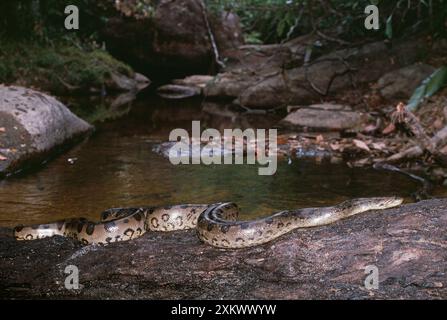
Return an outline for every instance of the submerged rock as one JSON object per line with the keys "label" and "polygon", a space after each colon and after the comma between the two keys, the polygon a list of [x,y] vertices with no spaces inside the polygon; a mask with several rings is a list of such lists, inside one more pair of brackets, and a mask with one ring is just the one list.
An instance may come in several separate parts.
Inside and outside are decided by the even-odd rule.
{"label": "submerged rock", "polygon": [[150,80],[142,74],[136,73],[133,78],[127,76],[122,74],[116,73],[111,73],[109,77],[105,82],[106,88],[111,91],[124,92],[133,92],[135,93],[141,90],[150,85]]}
{"label": "submerged rock", "polygon": [[182,99],[200,95],[201,94],[201,90],[199,87],[182,85],[168,84],[169,85],[164,85],[158,88],[157,89],[157,94],[164,98],[171,99]]}
{"label": "submerged rock", "polygon": [[[114,243],[105,247],[94,246],[84,247],[67,238],[55,237],[32,241],[15,241],[9,228],[0,230],[0,298],[33,298],[158,299],[447,299],[447,282],[445,272],[447,265],[447,244],[445,236],[447,199],[432,199],[394,209],[368,212],[325,226],[294,231],[272,242],[260,246],[237,250],[217,249],[200,242],[194,230],[163,233],[149,232],[136,240]],[[74,264],[79,270],[79,289],[67,290],[64,285],[67,275],[64,268]],[[377,289],[365,288],[367,266],[378,267],[379,281]]]}
{"label": "submerged rock", "polygon": [[435,71],[435,67],[425,64],[415,64],[387,73],[378,80],[377,84],[382,96],[389,99],[409,99],[413,93],[413,92],[422,82],[426,78]]}
{"label": "submerged rock", "polygon": [[21,87],[0,85],[0,130],[0,175],[4,175],[18,170],[28,163],[42,160],[54,149],[92,130],[92,126],[75,115],[59,101],[49,95],[33,90]]}
{"label": "submerged rock", "polygon": [[359,112],[352,111],[350,107],[341,105],[329,104],[322,104],[318,105],[313,105],[306,107],[304,107],[292,112],[280,121],[280,125],[293,129],[315,131],[342,131],[344,130],[355,131],[360,129],[367,119],[367,115]]}

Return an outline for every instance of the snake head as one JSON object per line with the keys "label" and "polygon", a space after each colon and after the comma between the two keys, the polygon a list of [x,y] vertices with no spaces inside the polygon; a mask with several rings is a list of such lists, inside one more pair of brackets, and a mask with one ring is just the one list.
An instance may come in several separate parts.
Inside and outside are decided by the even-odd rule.
{"label": "snake head", "polygon": [[13,234],[16,240],[24,240],[26,239],[27,231],[25,230],[23,225],[18,225],[20,226],[16,226],[13,230]]}
{"label": "snake head", "polygon": [[376,209],[385,209],[395,207],[400,205],[403,203],[404,199],[400,197],[382,197],[380,198],[373,198],[369,199],[372,200],[371,203],[375,210]]}

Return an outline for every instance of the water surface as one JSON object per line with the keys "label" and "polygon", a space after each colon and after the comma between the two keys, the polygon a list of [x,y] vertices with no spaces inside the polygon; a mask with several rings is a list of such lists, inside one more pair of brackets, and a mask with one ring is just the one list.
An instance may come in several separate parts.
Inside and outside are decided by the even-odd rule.
{"label": "water surface", "polygon": [[[282,210],[313,206],[332,205],[349,198],[398,195],[408,198],[417,187],[415,182],[402,175],[361,168],[350,169],[344,165],[318,164],[313,161],[294,159],[290,165],[285,161],[280,162],[276,174],[272,176],[258,176],[258,165],[192,165],[174,166],[166,159],[152,151],[154,144],[167,140],[170,130],[178,127],[187,129],[191,127],[191,120],[201,120],[207,127],[242,127],[253,126],[262,128],[270,126],[265,115],[236,119],[229,113],[202,110],[201,101],[183,102],[171,102],[153,98],[144,97],[133,103],[132,108],[125,107],[123,117],[97,125],[98,131],[87,140],[49,162],[40,170],[0,181],[0,226],[46,222],[71,217],[86,217],[97,221],[100,212],[111,207],[176,204],[181,203],[206,203],[232,201],[238,203],[242,210],[242,218],[250,219]],[[67,159],[75,159],[72,165]]]}

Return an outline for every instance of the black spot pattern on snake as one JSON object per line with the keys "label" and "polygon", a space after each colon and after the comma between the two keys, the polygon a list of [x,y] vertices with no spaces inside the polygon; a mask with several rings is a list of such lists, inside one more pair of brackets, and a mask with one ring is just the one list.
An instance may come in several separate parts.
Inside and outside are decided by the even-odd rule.
{"label": "black spot pattern on snake", "polygon": [[108,237],[105,239],[106,243],[111,243],[112,239],[111,237]]}
{"label": "black spot pattern on snake", "polygon": [[65,224],[65,222],[63,221],[58,221],[57,224],[57,229],[60,230],[62,229]]}
{"label": "black spot pattern on snake", "polygon": [[209,223],[208,225],[207,223],[207,231],[209,231],[209,232],[213,230],[213,225]]}
{"label": "black spot pattern on snake", "polygon": [[270,225],[271,224],[273,223],[273,219],[271,218],[267,218],[266,220],[265,218],[265,223]]}
{"label": "black spot pattern on snake", "polygon": [[162,215],[162,219],[165,223],[166,222],[169,220],[169,214],[164,214]]}
{"label": "black spot pattern on snake", "polygon": [[181,210],[182,209],[185,209],[189,207],[190,206],[183,204],[185,205],[180,205]]}
{"label": "black spot pattern on snake", "polygon": [[179,217],[176,217],[177,224],[180,228],[183,224],[183,218],[181,216],[177,216]]}
{"label": "black spot pattern on snake", "polygon": [[105,223],[104,224],[104,228],[106,231],[106,232],[110,233],[114,231],[116,227],[116,223],[113,221],[109,221]]}
{"label": "black spot pattern on snake", "polygon": [[31,226],[31,228],[35,230],[39,228],[40,225],[35,225]]}
{"label": "black spot pattern on snake", "polygon": [[236,238],[236,242],[242,242],[243,244],[244,240],[245,239],[238,237],[240,238]]}
{"label": "black spot pattern on snake", "polygon": [[83,239],[82,237],[81,242],[83,245],[87,245],[90,243],[84,238]]}
{"label": "black spot pattern on snake", "polygon": [[29,234],[28,233],[25,237],[26,240],[33,240],[33,235]]}
{"label": "black spot pattern on snake", "polygon": [[228,225],[223,225],[221,228],[221,232],[225,234],[226,233],[227,233],[230,228],[230,226]]}
{"label": "black spot pattern on snake", "polygon": [[195,214],[196,213],[196,209],[194,208],[192,208],[191,211],[192,214]]}
{"label": "black spot pattern on snake", "polygon": [[284,224],[280,222],[277,224],[277,228],[280,229],[284,227]]}
{"label": "black spot pattern on snake", "polygon": [[124,235],[129,236],[127,237],[132,238],[135,232],[133,229],[129,228],[124,231]]}
{"label": "black spot pattern on snake", "polygon": [[77,229],[78,233],[79,233],[81,232],[83,227],[83,223],[80,221],[77,222],[77,227],[76,225]]}
{"label": "black spot pattern on snake", "polygon": [[230,244],[228,240],[224,239],[221,240],[223,246],[229,246]]}
{"label": "black spot pattern on snake", "polygon": [[20,226],[16,226],[14,229],[15,232],[19,232],[23,230],[24,226],[22,225],[18,225]]}
{"label": "black spot pattern on snake", "polygon": [[159,226],[158,219],[154,217],[154,218],[151,219],[151,224],[154,228],[158,228]]}
{"label": "black spot pattern on snake", "polygon": [[86,232],[88,235],[92,235],[94,231],[95,227],[95,224],[91,222],[89,223],[88,224],[86,228]]}
{"label": "black spot pattern on snake", "polygon": [[139,214],[135,214],[134,217],[136,221],[141,221],[142,219],[141,213],[137,213]]}
{"label": "black spot pattern on snake", "polygon": [[125,219],[122,221],[126,224],[129,223],[129,219]]}
{"label": "black spot pattern on snake", "polygon": [[166,210],[170,210],[173,206],[164,206],[163,209]]}

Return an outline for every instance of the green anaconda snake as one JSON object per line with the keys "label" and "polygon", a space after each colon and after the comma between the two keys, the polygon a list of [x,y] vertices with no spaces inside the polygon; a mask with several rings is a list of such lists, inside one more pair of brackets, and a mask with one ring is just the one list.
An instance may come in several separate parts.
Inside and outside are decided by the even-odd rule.
{"label": "green anaconda snake", "polygon": [[171,231],[195,228],[200,240],[215,247],[224,248],[243,248],[262,244],[273,240],[297,228],[305,228],[324,225],[370,210],[378,210],[398,206],[403,202],[403,198],[391,197],[365,198],[349,200],[331,207],[307,208],[289,211],[282,211],[261,219],[246,221],[237,221],[239,210],[237,205],[231,202],[211,204],[188,204],[163,207],[119,208],[108,209],[102,213],[100,222],[92,222],[82,218],[64,220],[53,223],[30,226],[18,226],[13,230],[17,240],[31,240],[58,235],[72,238],[84,244],[107,244],[120,241],[126,241],[139,237],[148,231]]}

